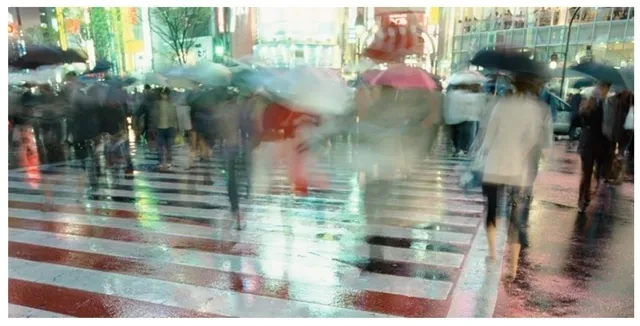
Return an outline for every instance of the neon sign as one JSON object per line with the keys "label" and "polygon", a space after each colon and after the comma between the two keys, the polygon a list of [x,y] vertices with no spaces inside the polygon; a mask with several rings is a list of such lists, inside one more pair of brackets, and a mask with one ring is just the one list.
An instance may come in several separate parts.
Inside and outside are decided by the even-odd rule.
{"label": "neon sign", "polygon": [[400,26],[406,26],[408,23],[408,18],[406,14],[391,14],[393,15],[389,15],[389,22],[393,23]]}

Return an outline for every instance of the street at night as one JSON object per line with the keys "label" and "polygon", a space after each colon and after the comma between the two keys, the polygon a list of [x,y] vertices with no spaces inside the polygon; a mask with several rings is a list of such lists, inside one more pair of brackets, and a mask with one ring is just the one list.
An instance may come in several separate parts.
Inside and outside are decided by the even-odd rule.
{"label": "street at night", "polygon": [[634,7],[195,7],[9,7],[8,52],[8,214],[8,318],[26,318],[634,318]]}

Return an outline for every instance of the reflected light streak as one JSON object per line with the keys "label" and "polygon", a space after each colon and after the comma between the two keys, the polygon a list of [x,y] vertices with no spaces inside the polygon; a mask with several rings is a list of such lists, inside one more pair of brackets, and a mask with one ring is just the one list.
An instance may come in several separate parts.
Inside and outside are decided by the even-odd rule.
{"label": "reflected light streak", "polygon": [[134,196],[136,199],[135,204],[136,210],[138,213],[138,219],[141,226],[147,228],[153,228],[156,224],[153,222],[161,219],[161,217],[156,202],[152,200],[152,198],[148,189],[148,184],[141,175],[138,177],[134,178]]}

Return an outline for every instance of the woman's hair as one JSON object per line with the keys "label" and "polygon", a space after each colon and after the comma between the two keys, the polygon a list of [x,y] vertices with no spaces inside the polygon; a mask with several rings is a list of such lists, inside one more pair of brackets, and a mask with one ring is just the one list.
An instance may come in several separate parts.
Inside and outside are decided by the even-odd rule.
{"label": "woman's hair", "polygon": [[526,74],[519,74],[514,77],[513,84],[518,94],[519,93],[524,93],[529,92],[535,94],[539,93],[543,85],[543,81],[539,78],[535,76]]}

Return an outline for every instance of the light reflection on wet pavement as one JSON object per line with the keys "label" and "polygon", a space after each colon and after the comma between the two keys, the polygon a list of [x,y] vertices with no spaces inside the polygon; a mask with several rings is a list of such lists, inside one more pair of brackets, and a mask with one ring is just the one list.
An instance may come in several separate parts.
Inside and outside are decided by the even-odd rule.
{"label": "light reflection on wet pavement", "polygon": [[[197,163],[193,169],[162,173],[153,168],[158,155],[143,148],[134,149],[137,173],[134,180],[114,180],[107,175],[101,176],[99,192],[85,197],[77,192],[78,163],[71,162],[45,170],[45,182],[53,184],[54,211],[41,213],[42,192],[25,184],[26,174],[14,171],[9,174],[9,206],[10,314],[15,316],[142,317],[156,316],[185,317],[368,317],[520,316],[628,316],[633,307],[633,186],[628,184],[617,187],[615,195],[603,194],[606,205],[592,209],[585,219],[576,219],[577,155],[565,153],[559,144],[552,162],[542,167],[529,222],[529,248],[522,254],[521,276],[510,286],[498,283],[497,274],[483,264],[486,244],[481,220],[483,199],[479,190],[463,191],[457,187],[457,177],[466,161],[441,156],[419,166],[410,178],[394,183],[384,206],[370,219],[363,215],[362,195],[357,173],[343,163],[349,147],[334,146],[330,159],[319,163],[319,170],[331,172],[330,189],[311,189],[308,197],[291,197],[288,185],[276,184],[274,194],[242,201],[248,227],[242,231],[233,230],[220,159]],[[240,173],[240,190],[245,189],[246,177]],[[499,294],[494,315],[494,297],[496,290]]]}
{"label": "light reflection on wet pavement", "polygon": [[[601,187],[585,215],[577,213],[580,158],[574,153],[565,153],[563,144],[557,144],[552,162],[544,165],[536,183],[527,234],[529,247],[523,250],[519,267],[519,275],[512,284],[502,283],[499,288],[498,300],[494,316],[500,317],[633,317],[634,298],[633,251],[634,240],[633,227],[633,183],[627,183],[614,187]],[[504,270],[507,266],[505,257]]]}

